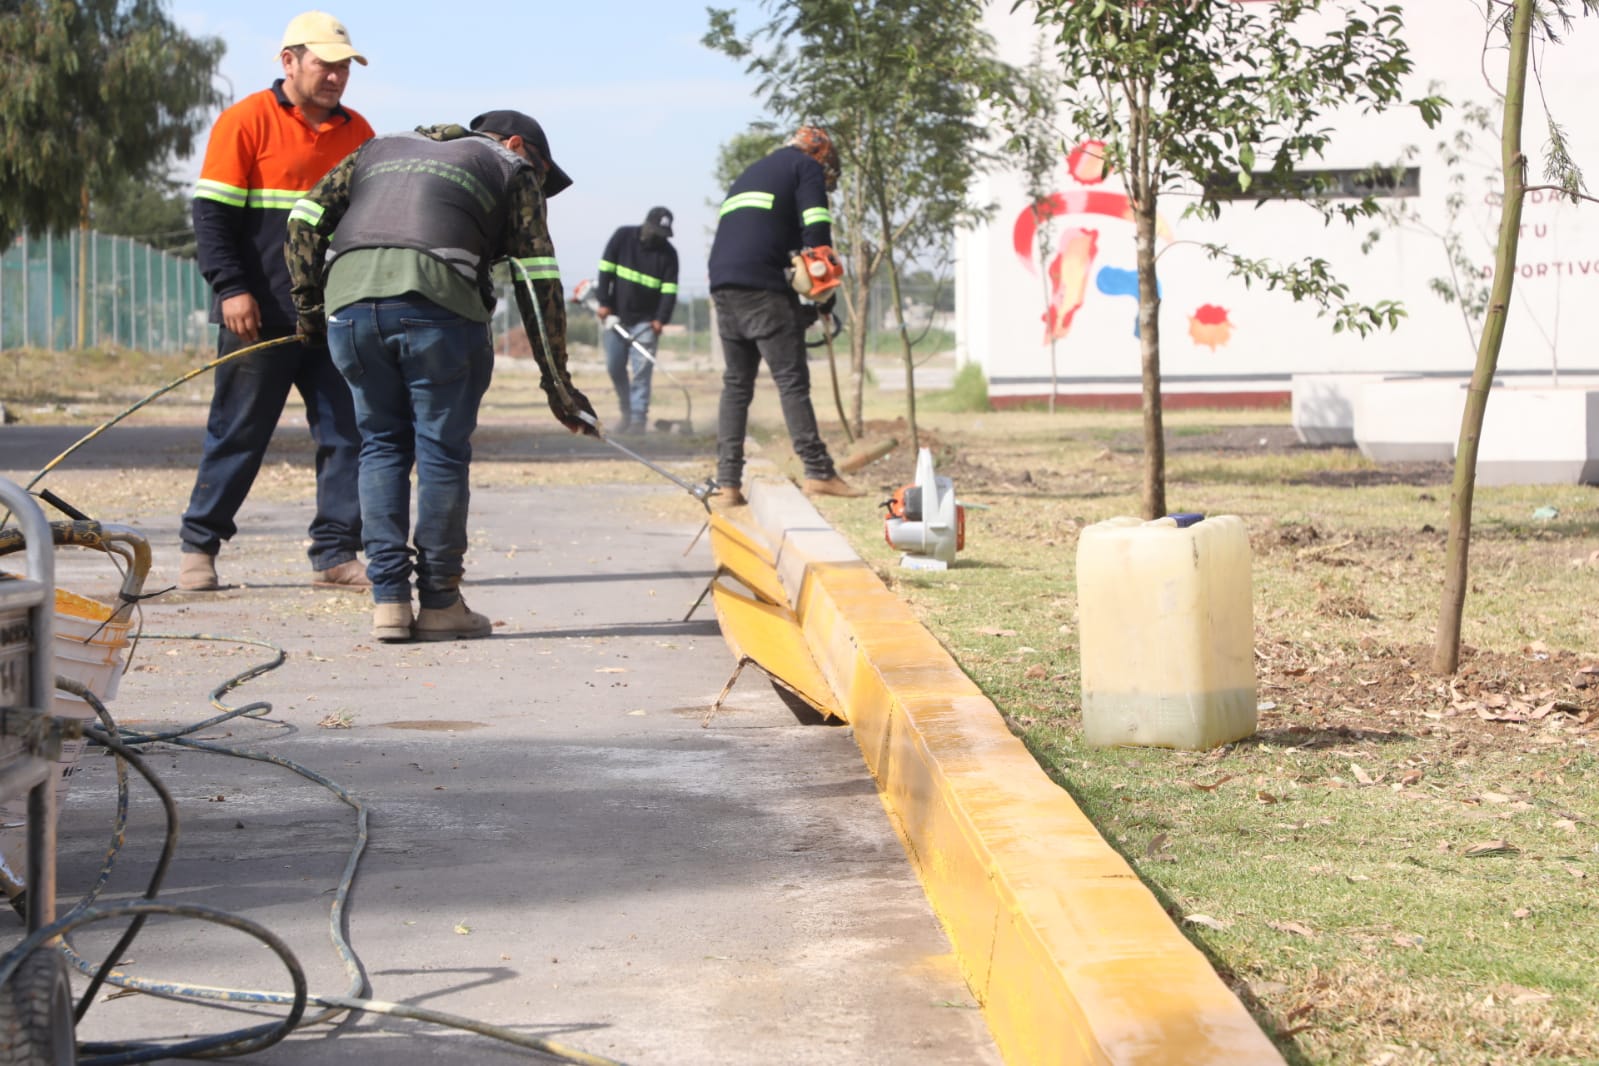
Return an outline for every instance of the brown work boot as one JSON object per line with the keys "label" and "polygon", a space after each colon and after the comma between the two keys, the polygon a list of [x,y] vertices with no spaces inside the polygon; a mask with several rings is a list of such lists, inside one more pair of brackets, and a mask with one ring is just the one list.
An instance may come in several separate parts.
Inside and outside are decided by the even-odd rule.
{"label": "brown work boot", "polygon": [[371,590],[372,584],[367,576],[365,564],[355,558],[327,569],[313,571],[313,587],[325,589],[362,591]]}
{"label": "brown work boot", "polygon": [[446,608],[420,608],[411,631],[414,638],[420,641],[441,641],[475,639],[491,635],[492,622],[484,615],[471,611],[461,598]]}
{"label": "brown work boot", "polygon": [[413,614],[411,604],[407,603],[379,603],[374,606],[372,635],[375,639],[386,642],[404,642],[412,639]]}
{"label": "brown work boot", "polygon": [[748,501],[739,486],[725,486],[719,486],[717,493],[710,498],[715,503],[725,507],[737,507],[747,505]]}
{"label": "brown work boot", "polygon": [[199,552],[182,552],[181,557],[178,586],[183,591],[213,591],[221,588],[215,566],[215,556]]}
{"label": "brown work boot", "polygon": [[805,479],[803,486],[804,494],[812,496],[859,497],[866,495],[864,491],[854,487],[836,475],[826,479]]}

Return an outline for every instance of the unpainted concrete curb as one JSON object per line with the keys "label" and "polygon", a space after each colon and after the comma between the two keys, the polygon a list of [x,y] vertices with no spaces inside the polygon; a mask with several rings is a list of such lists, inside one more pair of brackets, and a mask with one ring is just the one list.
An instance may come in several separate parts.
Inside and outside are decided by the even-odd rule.
{"label": "unpainted concrete curb", "polygon": [[757,480],[750,486],[751,516],[773,548],[777,569],[813,656],[839,699],[865,757],[1005,1059],[1010,1064],[1282,1064],[1281,1056],[1200,952],[1179,932],[1148,888],[1008,729],[998,711],[925,628],[791,483]]}

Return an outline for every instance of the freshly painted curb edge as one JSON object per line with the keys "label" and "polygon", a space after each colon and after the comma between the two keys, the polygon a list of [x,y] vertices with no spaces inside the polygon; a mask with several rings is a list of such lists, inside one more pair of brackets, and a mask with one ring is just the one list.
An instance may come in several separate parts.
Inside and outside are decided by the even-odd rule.
{"label": "freshly painted curb edge", "polygon": [[1064,791],[1048,778],[988,700],[929,632],[791,484],[758,480],[750,485],[751,515],[774,549],[778,571],[812,654],[846,710],[862,753],[884,796],[1003,1056],[1008,1064],[1282,1064],[1282,1057],[1198,950],[1182,936],[1155,898]]}

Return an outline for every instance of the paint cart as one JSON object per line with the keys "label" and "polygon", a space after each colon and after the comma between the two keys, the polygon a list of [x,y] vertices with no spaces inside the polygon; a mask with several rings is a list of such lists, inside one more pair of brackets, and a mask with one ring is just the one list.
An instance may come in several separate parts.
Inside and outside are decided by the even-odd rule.
{"label": "paint cart", "polygon": [[[50,714],[54,693],[54,543],[51,528],[33,499],[15,484],[0,478],[0,503],[16,517],[26,548],[27,576],[0,578],[0,800],[15,801],[25,795],[27,815],[26,880],[26,927],[29,935],[55,920],[55,773],[63,742],[82,728]],[[66,961],[53,945],[44,945],[19,960],[0,986],[0,1053],[9,1062],[32,1064],[76,1062],[72,996]]]}

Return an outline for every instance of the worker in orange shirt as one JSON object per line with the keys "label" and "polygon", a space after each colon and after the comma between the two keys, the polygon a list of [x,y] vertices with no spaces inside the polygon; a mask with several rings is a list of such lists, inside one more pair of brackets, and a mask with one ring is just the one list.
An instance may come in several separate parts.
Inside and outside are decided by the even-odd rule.
{"label": "worker in orange shirt", "polygon": [[[279,54],[283,77],[221,112],[212,130],[192,205],[200,270],[213,291],[211,320],[219,325],[219,357],[261,341],[295,335],[296,323],[284,250],[289,210],[334,166],[374,136],[368,121],[340,104],[354,62],[366,65],[344,25],[328,13],[307,11],[289,22]],[[291,388],[300,392],[316,450],[316,510],[309,529],[314,586],[365,590],[371,587],[357,553],[362,545],[357,466],[361,441],[349,387],[333,364],[324,344],[295,341],[231,361],[218,368],[197,477],[182,522],[179,588],[197,591],[220,588],[215,557],[237,530],[235,519],[253,484]]]}

